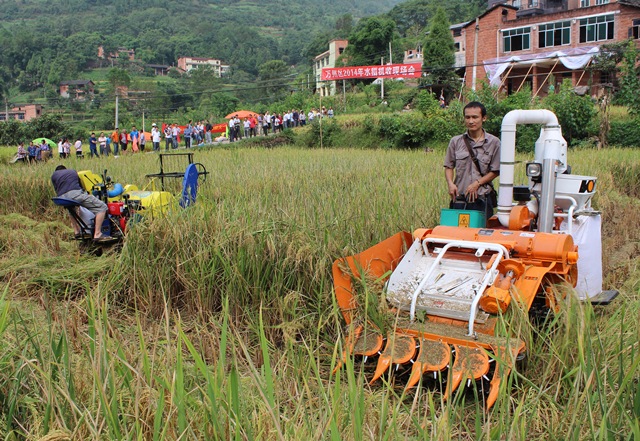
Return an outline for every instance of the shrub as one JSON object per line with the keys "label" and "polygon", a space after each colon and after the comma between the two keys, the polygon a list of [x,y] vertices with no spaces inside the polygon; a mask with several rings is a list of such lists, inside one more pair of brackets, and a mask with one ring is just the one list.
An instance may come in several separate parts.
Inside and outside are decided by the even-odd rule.
{"label": "shrub", "polygon": [[542,106],[551,110],[555,113],[562,128],[563,135],[567,142],[571,144],[572,140],[579,140],[588,137],[588,128],[591,122],[597,115],[597,110],[593,101],[590,97],[583,97],[576,95],[571,84],[571,80],[565,79],[559,89],[559,93],[550,95],[542,101]]}
{"label": "shrub", "polygon": [[607,142],[612,145],[640,147],[640,119],[637,118],[630,121],[611,121],[611,125]]}

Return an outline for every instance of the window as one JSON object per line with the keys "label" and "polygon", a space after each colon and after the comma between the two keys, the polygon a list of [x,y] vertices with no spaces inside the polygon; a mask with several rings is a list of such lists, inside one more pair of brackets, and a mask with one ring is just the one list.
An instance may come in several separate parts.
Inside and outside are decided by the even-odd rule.
{"label": "window", "polygon": [[541,48],[565,45],[570,44],[571,22],[568,21],[539,25],[539,47]]}
{"label": "window", "polygon": [[530,49],[530,37],[531,27],[524,27],[526,28],[521,28],[503,31],[503,52],[510,52],[515,51],[526,50]]}
{"label": "window", "polygon": [[325,61],[324,57],[321,61],[321,65],[324,66],[325,66]]}
{"label": "window", "polygon": [[454,43],[455,47],[455,52],[459,52],[461,51],[460,44],[461,43]]}
{"label": "window", "polygon": [[0,121],[5,121],[6,115],[7,114],[2,113],[4,114],[0,114]]}
{"label": "window", "polygon": [[589,7],[590,5],[590,0],[581,0],[580,7]]}
{"label": "window", "polygon": [[637,39],[640,38],[640,19],[638,20],[634,20],[632,24],[634,25],[629,29],[629,38]]}
{"label": "window", "polygon": [[609,2],[609,0],[595,0],[595,4],[598,5],[608,4]]}
{"label": "window", "polygon": [[16,116],[18,116],[18,120],[23,120],[25,119],[25,115],[22,113],[21,113]]}
{"label": "window", "polygon": [[319,69],[320,67],[320,61],[317,61],[316,64],[316,68]]}
{"label": "window", "polygon": [[460,37],[462,32],[461,28],[455,28],[457,29],[453,29],[452,35],[454,36],[452,37]]}
{"label": "window", "polygon": [[580,21],[580,43],[600,41],[612,39],[614,38],[614,14],[604,15],[582,19]]}

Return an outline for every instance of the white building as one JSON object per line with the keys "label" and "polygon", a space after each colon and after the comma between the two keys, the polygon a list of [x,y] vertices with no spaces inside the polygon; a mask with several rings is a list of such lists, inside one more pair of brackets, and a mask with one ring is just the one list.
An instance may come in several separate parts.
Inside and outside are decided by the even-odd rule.
{"label": "white building", "polygon": [[336,81],[321,81],[322,68],[336,68],[336,61],[348,45],[348,40],[334,39],[329,42],[329,50],[315,57],[313,61],[313,69],[316,82],[316,90],[323,96],[334,95],[336,92]]}

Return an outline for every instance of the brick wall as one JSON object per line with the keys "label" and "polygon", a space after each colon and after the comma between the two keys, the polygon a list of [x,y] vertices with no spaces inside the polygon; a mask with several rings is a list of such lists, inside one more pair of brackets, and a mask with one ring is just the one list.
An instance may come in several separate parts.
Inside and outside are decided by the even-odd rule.
{"label": "brick wall", "polygon": [[[483,64],[484,60],[495,58],[548,52],[570,48],[595,46],[616,41],[627,40],[632,21],[640,19],[640,8],[614,2],[608,4],[575,9],[562,12],[529,17],[517,18],[515,9],[499,6],[479,18],[478,23],[478,45],[477,56],[476,85],[487,76]],[[579,43],[580,28],[579,17],[614,13],[614,40]],[[538,48],[538,24],[561,21],[571,20],[571,41],[570,45]],[[536,26],[531,31],[531,49],[521,51],[503,52],[503,39],[499,29],[506,29]],[[476,27],[475,22],[471,22],[465,29],[466,63],[467,67],[465,81],[468,87],[472,87],[473,77],[473,68]],[[554,70],[554,74],[561,79],[571,72],[571,78],[576,82],[583,71],[579,70],[577,76],[559,63]],[[543,67],[539,69],[534,69],[539,75],[535,78],[541,82],[545,79]],[[518,80],[513,82],[514,90],[519,86]],[[580,84],[584,85],[587,81],[586,74]],[[521,69],[513,70],[518,73]],[[537,70],[543,71],[541,75]],[[640,44],[640,40],[635,40]]]}

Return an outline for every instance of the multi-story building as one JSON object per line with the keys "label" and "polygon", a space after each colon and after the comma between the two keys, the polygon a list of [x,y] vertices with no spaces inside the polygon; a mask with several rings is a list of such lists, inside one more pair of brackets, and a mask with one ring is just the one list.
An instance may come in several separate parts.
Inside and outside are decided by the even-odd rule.
{"label": "multi-story building", "polygon": [[[586,93],[597,94],[601,84],[612,83],[614,79],[595,71],[592,75],[585,70],[594,55],[598,53],[602,44],[631,39],[640,44],[640,4],[632,1],[586,0],[511,0],[504,2],[490,0],[490,9],[462,27],[465,49],[465,80],[468,87],[475,88],[481,80],[488,76],[491,84],[509,93],[518,90],[525,84],[529,84],[535,94],[546,96],[551,85],[555,87],[565,79],[571,79],[573,86],[582,86]],[[593,89],[586,90],[589,83]]]}
{"label": "multi-story building", "polygon": [[321,81],[322,68],[336,68],[336,61],[348,45],[348,40],[334,39],[329,42],[329,49],[313,59],[313,71],[316,84],[316,90],[323,96],[334,95],[336,92],[336,81]]}
{"label": "multi-story building", "polygon": [[28,105],[15,106],[8,109],[8,112],[6,111],[0,113],[0,121],[13,120],[28,121],[34,118],[38,117],[42,115],[42,105],[38,104],[26,104]]}
{"label": "multi-story building", "polygon": [[180,57],[178,60],[178,68],[187,73],[191,72],[191,70],[196,69],[201,66],[211,66],[213,69],[217,77],[221,77],[223,73],[227,72],[230,66],[222,64],[221,60],[217,59],[207,58],[185,57]]}

